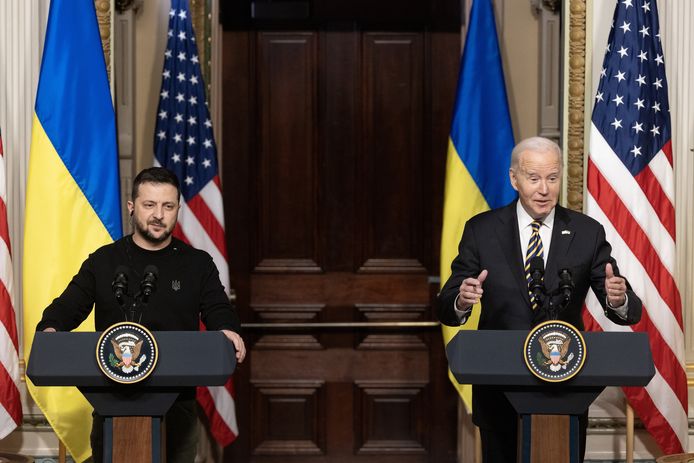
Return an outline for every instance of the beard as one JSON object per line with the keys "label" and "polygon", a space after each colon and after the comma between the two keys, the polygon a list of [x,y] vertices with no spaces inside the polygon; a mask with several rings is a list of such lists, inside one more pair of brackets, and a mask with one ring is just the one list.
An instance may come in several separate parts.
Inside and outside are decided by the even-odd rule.
{"label": "beard", "polygon": [[134,217],[133,224],[137,233],[146,241],[154,245],[160,244],[166,241],[172,234],[175,223],[170,227],[168,227],[162,232],[160,236],[156,236],[151,233],[148,229],[147,224],[155,224],[161,226],[165,225],[160,221],[153,220],[146,224],[143,223]]}

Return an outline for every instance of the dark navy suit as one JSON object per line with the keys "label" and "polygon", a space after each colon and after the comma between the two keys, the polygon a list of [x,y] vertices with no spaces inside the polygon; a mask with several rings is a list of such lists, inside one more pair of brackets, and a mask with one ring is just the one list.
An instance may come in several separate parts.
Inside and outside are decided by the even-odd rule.
{"label": "dark navy suit", "polygon": [[[481,311],[478,329],[505,330],[528,330],[546,318],[545,313],[532,311],[523,264],[525,250],[521,250],[515,201],[508,206],[477,215],[467,222],[459,246],[459,253],[452,263],[452,274],[440,292],[438,315],[444,325],[459,326],[458,317],[454,310],[454,302],[463,279],[470,277],[476,278],[484,268],[490,272],[482,285]],[[551,240],[544,278],[545,285],[549,290],[556,288],[559,282],[558,271],[565,268],[570,270],[575,285],[569,305],[557,317],[574,325],[580,330],[584,328],[581,313],[588,290],[592,288],[609,319],[618,325],[636,324],[640,319],[642,304],[627,282],[628,311],[626,321],[606,306],[605,279],[605,265],[611,262],[616,276],[620,274],[615,261],[611,256],[611,245],[606,241],[604,227],[592,218],[556,205]],[[500,431],[515,435],[516,414],[501,391],[484,386],[473,386],[473,421],[481,430]],[[515,448],[515,442],[505,444]]]}

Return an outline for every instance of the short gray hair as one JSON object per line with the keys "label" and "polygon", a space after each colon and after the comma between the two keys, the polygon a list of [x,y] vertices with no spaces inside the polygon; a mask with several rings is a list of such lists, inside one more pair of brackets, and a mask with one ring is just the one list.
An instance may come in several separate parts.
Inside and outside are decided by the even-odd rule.
{"label": "short gray hair", "polygon": [[534,137],[526,138],[518,143],[513,149],[511,155],[511,169],[518,167],[519,159],[518,160],[520,154],[525,151],[544,152],[553,152],[558,155],[561,167],[562,161],[562,151],[558,144],[551,140],[543,137],[536,136]]}

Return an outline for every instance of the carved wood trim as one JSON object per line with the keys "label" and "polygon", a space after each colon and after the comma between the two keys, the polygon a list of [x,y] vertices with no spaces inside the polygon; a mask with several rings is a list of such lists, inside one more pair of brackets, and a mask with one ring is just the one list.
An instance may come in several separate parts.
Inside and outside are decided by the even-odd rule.
{"label": "carved wood trim", "polygon": [[258,273],[321,273],[322,271],[321,267],[312,259],[278,259],[262,259],[255,268],[254,271]]}
{"label": "carved wood trim", "polygon": [[366,260],[359,269],[357,273],[425,273],[426,269],[422,264],[422,263],[415,259],[388,259],[373,258]]}
{"label": "carved wood trim", "polygon": [[111,20],[111,2],[108,0],[95,0],[95,7],[98,24],[105,60],[109,81],[112,81],[111,72],[112,74],[111,63],[111,37],[112,33]]}
{"label": "carved wood trim", "polygon": [[[397,322],[421,320],[427,313],[427,306],[422,304],[354,304],[361,317],[369,322]],[[399,332],[381,333],[371,333],[363,335],[356,349],[375,350],[387,350],[392,349],[415,350],[426,350],[426,345],[418,335],[413,333],[405,333],[398,331]]]}
{"label": "carved wood trim", "polygon": [[325,306],[324,304],[251,304],[252,310],[261,321],[266,323],[299,322],[307,322],[319,320],[319,315]]}
{"label": "carved wood trim", "polygon": [[210,29],[211,7],[209,0],[191,0],[189,5],[191,14],[191,18],[197,44],[199,61],[205,84],[207,93],[208,101],[210,100],[210,69],[211,65],[209,56],[212,38]]}
{"label": "carved wood trim", "polygon": [[420,319],[426,314],[427,306],[423,304],[355,304],[355,307],[365,320],[374,322],[381,321],[414,321]]}
{"label": "carved wood trim", "polygon": [[[323,455],[325,451],[325,431],[323,423],[325,423],[325,382],[321,380],[251,380],[254,416],[251,428],[253,435],[253,455]],[[303,415],[295,413],[291,416],[272,416],[273,412],[282,415],[294,410],[299,404],[303,405]],[[288,419],[297,420],[290,432],[283,421]],[[288,405],[286,409],[281,408]]]}
{"label": "carved wood trim", "polygon": [[[258,319],[264,323],[309,323],[314,322],[320,319],[320,314],[326,305],[320,304],[304,304],[300,305],[288,304],[269,304],[267,305],[252,305],[251,308]],[[315,350],[324,348],[314,334],[292,334],[282,333],[280,334],[268,334],[262,335],[258,341],[254,344],[254,349],[282,349]]]}
{"label": "carved wood trim", "polygon": [[[357,455],[427,454],[426,444],[428,437],[428,429],[424,428],[416,429],[399,429],[396,423],[391,421],[393,412],[411,416],[419,414],[419,419],[413,419],[413,422],[421,422],[424,418],[426,406],[425,399],[425,389],[428,384],[423,382],[391,381],[355,381],[355,418]],[[399,411],[396,407],[402,407]],[[379,412],[379,407],[383,407]]]}
{"label": "carved wood trim", "polygon": [[585,113],[585,77],[586,55],[586,0],[571,0],[569,10],[569,42],[568,73],[569,77],[568,88],[568,123],[567,146],[567,171],[566,175],[567,187],[567,207],[577,211],[583,211],[583,189]]}

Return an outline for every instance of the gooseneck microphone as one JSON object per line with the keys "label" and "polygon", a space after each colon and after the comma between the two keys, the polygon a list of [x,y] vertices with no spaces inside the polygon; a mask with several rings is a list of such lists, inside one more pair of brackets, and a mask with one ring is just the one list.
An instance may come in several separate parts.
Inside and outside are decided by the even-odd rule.
{"label": "gooseneck microphone", "polygon": [[147,302],[148,299],[156,289],[156,284],[158,276],[158,268],[153,265],[147,265],[144,270],[144,276],[141,282],[140,287],[141,293],[142,291],[143,302]]}
{"label": "gooseneck microphone", "polygon": [[559,271],[559,281],[558,292],[563,295],[563,303],[567,304],[570,302],[573,289],[574,289],[574,284],[571,273],[568,269],[564,268]]}
{"label": "gooseneck microphone", "polygon": [[544,260],[540,257],[533,257],[530,261],[529,266],[530,280],[528,284],[529,286],[529,290],[533,295],[538,304],[541,304],[542,297],[545,293],[545,289],[543,280],[544,274]]}
{"label": "gooseneck microphone", "polygon": [[128,286],[128,277],[127,275],[128,271],[127,267],[121,265],[116,268],[113,281],[111,286],[114,293],[117,301],[121,305],[125,304],[124,303],[123,295],[127,294]]}

